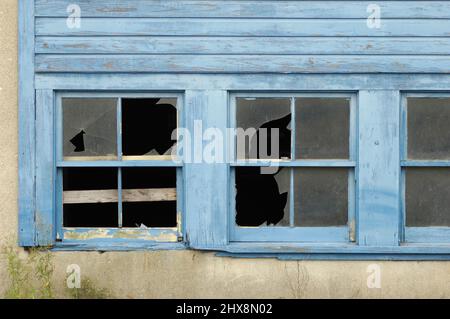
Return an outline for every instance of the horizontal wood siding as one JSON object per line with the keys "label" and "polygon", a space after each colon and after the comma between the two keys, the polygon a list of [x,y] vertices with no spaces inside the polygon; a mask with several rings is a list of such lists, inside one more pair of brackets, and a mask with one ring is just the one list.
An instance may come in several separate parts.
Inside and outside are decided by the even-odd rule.
{"label": "horizontal wood siding", "polygon": [[236,37],[173,37],[161,36],[147,37],[133,36],[125,37],[121,36],[115,37],[67,37],[44,36],[36,38],[36,53],[43,54],[127,54],[131,53],[136,54],[193,54],[197,55],[218,54],[261,55],[265,54],[274,55],[418,55],[447,55],[450,51],[450,39],[443,37],[422,38],[412,37],[391,38],[381,37]]}
{"label": "horizontal wood siding", "polygon": [[46,36],[50,35],[63,36],[131,36],[135,35],[144,36],[251,36],[257,37],[262,36],[278,37],[283,36],[300,37],[319,36],[328,37],[351,36],[370,36],[374,37],[411,36],[425,37],[430,36],[450,36],[450,19],[382,19],[381,25],[379,29],[367,27],[367,19],[257,19],[193,18],[91,18],[83,17],[81,21],[81,28],[68,28],[66,24],[67,18],[36,18],[36,34]]}
{"label": "horizontal wood siding", "polygon": [[86,0],[77,2],[81,9],[81,28],[67,28],[67,7],[74,1],[64,0],[36,0],[35,11],[36,44],[36,72],[110,73],[119,72],[172,73],[418,73],[450,73],[450,1],[378,1],[381,11],[381,28],[368,28],[367,23],[369,1],[171,1],[127,0],[123,1],[105,0],[100,1]]}
{"label": "horizontal wood siding", "polygon": [[166,73],[381,73],[385,72],[406,73],[431,73],[450,72],[450,58],[446,56],[427,57],[423,56],[364,56],[360,57],[354,56],[283,56],[273,55],[269,56],[235,55],[200,56],[194,55],[150,55],[146,56],[138,55],[96,55],[92,56],[86,55],[81,56],[73,55],[38,55],[35,60],[37,72],[143,72]]}
{"label": "horizontal wood siding", "polygon": [[66,7],[73,3],[79,4],[85,17],[206,17],[235,18],[325,18],[367,18],[367,5],[375,3],[379,5],[385,18],[450,18],[450,3],[446,1],[326,1],[264,1],[259,0],[247,1],[211,1],[199,0],[195,1],[177,0],[103,0],[99,1],[81,0],[76,1],[70,0],[36,0],[36,16],[47,17],[66,17]]}

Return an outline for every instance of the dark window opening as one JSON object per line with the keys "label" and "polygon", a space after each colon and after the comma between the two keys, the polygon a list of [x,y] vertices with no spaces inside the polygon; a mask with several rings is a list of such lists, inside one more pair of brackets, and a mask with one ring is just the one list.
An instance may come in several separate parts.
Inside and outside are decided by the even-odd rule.
{"label": "dark window opening", "polygon": [[122,168],[123,204],[123,227],[177,227],[176,185],[176,168]]}
{"label": "dark window opening", "polygon": [[[251,167],[247,168],[236,168],[236,224],[239,226],[249,226],[276,225],[285,220],[285,215],[288,219],[289,213],[289,191],[280,193],[280,188],[289,189],[289,174],[283,174],[285,169],[281,169],[275,174],[262,174],[260,167]],[[276,175],[280,174],[283,176],[281,180],[277,182]]]}
{"label": "dark window opening", "polygon": [[68,227],[118,227],[118,209],[117,168],[63,168],[63,226]]}
{"label": "dark window opening", "polygon": [[122,100],[122,150],[124,156],[134,156],[151,155],[155,156],[164,155],[170,155],[171,149],[176,142],[172,139],[172,133],[177,127],[177,118],[176,99],[143,98],[139,99],[126,98]]}
{"label": "dark window opening", "polygon": [[152,227],[177,227],[176,202],[174,201],[162,201],[158,202],[123,202],[123,227],[139,227],[143,228]]}
{"label": "dark window opening", "polygon": [[64,204],[63,211],[63,223],[64,227],[84,227],[88,228],[99,227],[109,227],[113,228],[118,226],[118,208],[117,203],[103,203],[99,204],[95,203],[96,204]]}

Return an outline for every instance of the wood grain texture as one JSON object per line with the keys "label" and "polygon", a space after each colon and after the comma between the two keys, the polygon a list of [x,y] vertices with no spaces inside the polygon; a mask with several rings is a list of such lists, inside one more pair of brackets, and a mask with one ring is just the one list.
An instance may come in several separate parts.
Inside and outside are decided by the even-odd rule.
{"label": "wood grain texture", "polygon": [[18,41],[19,79],[18,85],[19,119],[19,135],[18,168],[19,166],[18,179],[19,188],[18,197],[18,241],[21,246],[35,246],[35,139],[35,124],[34,120],[35,108],[34,71],[34,33],[34,0],[20,0],[18,3],[18,13],[19,17],[18,30],[19,37]]}
{"label": "wood grain texture", "polygon": [[[218,163],[206,164],[194,158],[194,148],[191,153],[193,157],[192,163],[186,163],[184,169],[186,232],[187,240],[191,248],[210,249],[224,247],[228,242],[228,228],[227,224],[228,212],[228,178],[229,168],[226,163]],[[195,127],[195,121],[201,120],[203,129],[215,127],[225,134],[227,126],[227,92],[223,90],[187,90],[185,96],[184,106],[186,117],[185,121],[187,129],[192,133],[200,129]],[[193,143],[185,147],[198,147],[207,145],[209,141],[201,140]],[[203,155],[202,151],[196,154]]]}
{"label": "wood grain texture", "polygon": [[50,246],[54,244],[55,214],[55,204],[54,200],[55,180],[54,145],[55,143],[53,122],[54,118],[54,96],[52,90],[36,90],[36,144],[39,145],[39,149],[36,153],[36,209],[35,216],[36,238],[36,244],[40,246]]}
{"label": "wood grain texture", "polygon": [[[405,245],[399,245],[400,202],[399,99],[401,91],[450,91],[450,1],[378,1],[381,11],[381,29],[367,27],[368,6],[373,1],[301,1],[123,0],[76,0],[81,9],[81,29],[71,29],[66,26],[68,0],[21,0],[19,4],[20,64],[20,120],[19,177],[20,183],[19,216],[21,245],[52,244],[51,216],[54,212],[51,167],[178,166],[179,202],[184,204],[176,208],[184,217],[183,232],[189,248],[220,250],[225,252],[292,259],[299,258],[350,259],[371,257],[384,259],[419,258],[449,259],[448,229],[407,229]],[[229,244],[230,165],[226,164],[187,163],[175,165],[169,161],[60,161],[52,164],[51,150],[52,140],[51,94],[52,90],[71,91],[129,91],[180,92],[184,94],[186,127],[193,129],[194,120],[202,120],[204,126],[225,129],[228,125],[228,91],[257,91],[272,92],[333,91],[358,93],[358,157],[345,163],[320,163],[332,166],[357,167],[356,244],[350,243],[347,229],[313,229],[243,232],[238,238],[247,242]],[[178,241],[179,229],[130,231],[87,229],[65,229],[67,249],[96,249],[104,247],[116,250],[163,248],[163,243]],[[146,199],[154,195],[146,191],[124,190],[123,196],[129,200]],[[158,195],[160,199],[177,197],[172,194]],[[40,141],[39,152],[35,152],[35,141]],[[288,165],[312,166],[311,162]],[[34,92],[38,88],[36,110]],[[298,237],[306,238],[299,244]]]}
{"label": "wood grain texture", "polygon": [[400,93],[394,90],[366,91],[359,91],[359,147],[358,154],[359,162],[357,173],[359,177],[357,189],[358,199],[357,217],[358,225],[358,244],[364,246],[399,246],[400,215],[400,142],[399,138],[400,126]]}
{"label": "wood grain texture", "polygon": [[[167,0],[163,1],[139,0],[104,0],[100,1],[90,0],[79,0],[75,2],[81,6],[83,16],[88,17],[208,17],[212,16],[226,18],[248,17],[253,18],[261,17],[268,18],[364,18],[368,16],[367,5],[374,3],[373,1],[248,1],[219,1]],[[446,1],[377,1],[375,4],[379,5],[384,18],[450,18],[450,4]],[[36,0],[36,16],[67,17],[66,7],[74,2],[70,0]]]}
{"label": "wood grain texture", "polygon": [[153,36],[254,36],[260,37],[265,36],[277,37],[282,36],[312,36],[316,37],[323,36],[331,37],[336,36],[366,36],[379,37],[383,36],[422,37],[426,36],[441,37],[450,36],[450,19],[388,19],[382,20],[380,29],[367,27],[367,19],[237,19],[189,18],[82,18],[81,28],[68,28],[66,24],[67,18],[36,18],[36,35],[81,36],[98,35],[107,36],[142,35]]}
{"label": "wood grain texture", "polygon": [[[269,74],[152,74],[146,73],[106,74],[87,74],[37,73],[36,78],[36,86],[41,89],[50,88],[61,90],[89,90],[94,87],[98,90],[148,90],[151,82],[151,90],[166,90],[179,91],[180,89],[193,90],[197,89],[206,90],[255,91],[259,90],[273,92],[280,91],[319,91],[328,90],[347,91],[392,89],[409,91],[413,90],[420,91],[450,91],[450,77],[446,74]],[[168,163],[164,160],[161,164]]]}
{"label": "wood grain texture", "polygon": [[202,55],[207,54],[226,55],[231,54],[246,55],[311,55],[315,54],[342,55],[346,54],[353,55],[393,55],[397,54],[406,55],[447,55],[450,51],[450,39],[444,37],[422,38],[411,37],[407,38],[327,37],[188,37],[173,37],[169,36],[161,37],[138,37],[134,36],[106,37],[44,37],[36,37],[36,53],[43,54],[193,54]]}
{"label": "wood grain texture", "polygon": [[[87,190],[83,191],[63,191],[63,203],[66,204],[91,203],[105,203],[118,202],[118,190]],[[122,202],[141,202],[164,201],[175,201],[177,197],[175,188],[169,188],[165,189],[122,189]]]}
{"label": "wood grain texture", "polygon": [[107,73],[125,72],[170,73],[236,73],[240,74],[247,73],[306,73],[450,73],[450,59],[446,56],[336,56],[316,56],[312,55],[298,56],[287,56],[267,55],[263,56],[241,55],[200,56],[195,55],[71,55],[36,55],[36,72]]}
{"label": "wood grain texture", "polygon": [[405,243],[426,243],[430,244],[437,243],[445,243],[450,244],[450,227],[406,227],[405,232]]}

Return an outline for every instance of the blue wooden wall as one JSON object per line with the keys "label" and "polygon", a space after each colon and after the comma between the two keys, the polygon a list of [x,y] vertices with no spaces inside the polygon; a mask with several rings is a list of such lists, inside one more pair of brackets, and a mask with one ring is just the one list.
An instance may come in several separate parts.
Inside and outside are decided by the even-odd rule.
{"label": "blue wooden wall", "polygon": [[[401,100],[405,92],[450,92],[450,1],[295,1],[131,0],[19,0],[20,97],[19,204],[20,244],[26,246],[55,244],[54,155],[53,109],[58,92],[90,91],[177,92],[184,96],[186,127],[192,126],[194,120],[201,120],[208,125],[223,129],[230,125],[229,93],[245,91],[264,92],[348,92],[356,96],[358,129],[355,174],[356,178],[356,221],[350,228],[355,232],[355,242],[335,243],[302,242],[278,243],[243,243],[230,241],[228,216],[229,212],[230,165],[225,163],[206,166],[202,164],[185,164],[183,168],[184,180],[184,232],[186,241],[191,248],[222,250],[231,253],[259,253],[262,257],[286,252],[283,258],[324,258],[435,259],[450,258],[449,233],[412,229],[405,235],[402,223],[401,147]],[[68,249],[143,249],[162,246],[138,242],[116,243],[115,242],[71,243]],[[69,14],[66,10],[70,4],[78,4],[81,9],[81,28],[70,28],[66,25]],[[367,27],[368,4],[378,4],[381,11],[381,28]],[[439,237],[439,243],[425,239]]]}
{"label": "blue wooden wall", "polygon": [[[110,0],[97,1],[83,0],[36,0],[35,10],[36,42],[36,72],[140,72],[163,73],[394,73],[450,73],[450,61],[447,54],[450,50],[450,3],[446,1],[219,1],[169,0],[165,1],[127,0],[120,1]],[[81,28],[68,28],[66,24],[68,4],[77,3],[81,9]],[[366,21],[370,14],[367,9],[372,2],[380,6],[381,28],[369,28]]]}

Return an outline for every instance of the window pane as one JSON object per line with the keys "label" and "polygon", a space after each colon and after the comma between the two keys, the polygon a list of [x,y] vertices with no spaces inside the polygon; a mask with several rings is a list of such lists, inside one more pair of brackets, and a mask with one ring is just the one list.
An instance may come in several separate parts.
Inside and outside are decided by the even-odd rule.
{"label": "window pane", "polygon": [[95,159],[116,159],[117,151],[117,100],[100,98],[96,99],[76,98],[62,98],[63,125],[63,153],[64,157],[85,157],[84,160]]}
{"label": "window pane", "polygon": [[143,99],[122,99],[122,147],[124,156],[153,156],[170,155],[172,147],[176,141],[172,140],[172,133],[177,127],[177,99],[172,99],[147,98]]}
{"label": "window pane", "polygon": [[413,159],[450,159],[450,98],[408,98],[407,102],[408,142],[408,158]]}
{"label": "window pane", "polygon": [[[291,134],[290,125],[291,119],[290,102],[290,98],[238,98],[236,108],[236,127],[244,130],[247,137],[238,134],[237,143],[237,159],[276,158],[291,158]],[[258,135],[261,139],[261,144],[268,146],[264,149],[258,147]],[[278,129],[278,139],[275,133],[273,129]]]}
{"label": "window pane", "polygon": [[246,168],[236,168],[236,224],[239,226],[289,226],[289,200],[290,178],[290,169],[282,168],[275,174],[261,174],[261,169],[258,167],[250,167]]}
{"label": "window pane", "polygon": [[63,225],[66,227],[118,227],[118,211],[117,168],[63,168],[63,203]]}
{"label": "window pane", "polygon": [[450,226],[450,168],[406,168],[406,226],[412,227],[433,226]]}
{"label": "window pane", "polygon": [[295,143],[297,159],[349,159],[349,133],[350,111],[350,99],[346,98],[296,98],[296,139]]}
{"label": "window pane", "polygon": [[176,181],[176,168],[122,168],[123,204],[123,227],[177,227]]}
{"label": "window pane", "polygon": [[294,199],[295,219],[295,226],[339,226],[346,225],[348,220],[348,169],[342,168],[311,168],[303,169],[294,169],[294,187],[295,195]]}

